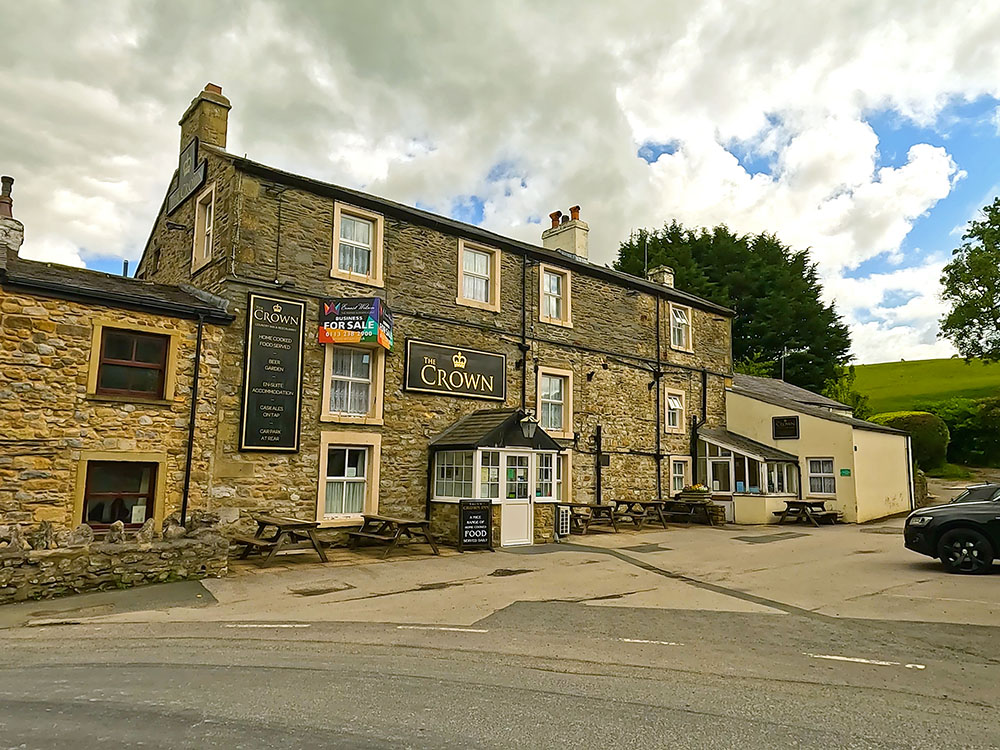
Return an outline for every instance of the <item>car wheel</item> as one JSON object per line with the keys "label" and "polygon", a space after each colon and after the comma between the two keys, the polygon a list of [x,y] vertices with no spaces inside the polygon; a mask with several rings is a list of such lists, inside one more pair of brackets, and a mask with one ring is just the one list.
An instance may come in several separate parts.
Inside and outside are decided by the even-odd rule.
{"label": "car wheel", "polygon": [[938,544],[938,555],[947,570],[952,573],[982,574],[987,572],[992,564],[994,552],[988,539],[980,533],[972,529],[960,528],[950,530],[943,534]]}

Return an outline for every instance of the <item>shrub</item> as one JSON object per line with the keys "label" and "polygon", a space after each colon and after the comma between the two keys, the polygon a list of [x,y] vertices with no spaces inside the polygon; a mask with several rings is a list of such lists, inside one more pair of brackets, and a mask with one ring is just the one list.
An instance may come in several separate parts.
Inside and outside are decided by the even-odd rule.
{"label": "shrub", "polygon": [[946,460],[950,434],[946,423],[937,415],[927,412],[891,412],[872,416],[870,421],[910,433],[914,459],[922,469],[932,469],[942,465]]}
{"label": "shrub", "polygon": [[1000,396],[978,400],[959,398],[952,399],[927,406],[926,409],[940,416],[948,426],[951,438],[948,450],[948,460],[954,463],[978,466],[1000,466]]}

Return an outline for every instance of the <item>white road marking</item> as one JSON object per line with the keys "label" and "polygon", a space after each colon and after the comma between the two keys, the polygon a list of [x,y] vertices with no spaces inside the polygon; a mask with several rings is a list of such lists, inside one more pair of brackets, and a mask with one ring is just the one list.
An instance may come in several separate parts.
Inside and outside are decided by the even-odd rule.
{"label": "white road marking", "polygon": [[284,628],[288,629],[293,628],[308,628],[312,626],[309,624],[300,624],[278,623],[274,624],[256,623],[248,623],[244,624],[225,624],[224,627],[229,628],[262,628],[267,629]]}
{"label": "white road marking", "polygon": [[900,662],[890,661],[875,660],[856,657],[850,657],[834,655],[825,655],[807,653],[803,654],[811,658],[865,664],[881,666],[903,666],[907,668],[921,670],[926,669],[926,665],[911,663],[904,664]]}
{"label": "white road marking", "polygon": [[422,630],[429,630],[455,632],[480,633],[485,633],[490,632],[486,629],[451,627],[426,626],[410,625],[403,625],[401,626],[397,626],[397,629]]}
{"label": "white road marking", "polygon": [[619,638],[618,640],[622,642],[630,643],[649,644],[671,646],[683,646],[683,643],[665,641],[641,639]]}

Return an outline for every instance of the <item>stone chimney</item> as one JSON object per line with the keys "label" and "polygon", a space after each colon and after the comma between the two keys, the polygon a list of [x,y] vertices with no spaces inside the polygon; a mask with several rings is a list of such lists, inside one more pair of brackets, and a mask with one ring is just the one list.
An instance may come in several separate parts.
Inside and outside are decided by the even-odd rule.
{"label": "stone chimney", "polygon": [[11,193],[14,180],[9,176],[3,176],[0,180],[0,273],[6,268],[8,257],[16,257],[23,242],[24,229],[21,222],[13,218]]}
{"label": "stone chimney", "polygon": [[181,138],[180,147],[182,151],[195,136],[201,143],[210,144],[225,149],[227,138],[228,112],[231,108],[230,102],[222,93],[222,88],[209,82],[201,93],[194,98],[179,122],[181,129]]}
{"label": "stone chimney", "polygon": [[662,285],[668,287],[674,287],[674,271],[671,267],[664,265],[660,265],[648,270],[647,275],[648,280]]}
{"label": "stone chimney", "polygon": [[589,259],[588,239],[589,225],[580,219],[580,205],[570,207],[570,216],[565,216],[560,210],[549,214],[551,227],[542,232],[542,244],[546,249],[562,251],[573,254],[585,260]]}

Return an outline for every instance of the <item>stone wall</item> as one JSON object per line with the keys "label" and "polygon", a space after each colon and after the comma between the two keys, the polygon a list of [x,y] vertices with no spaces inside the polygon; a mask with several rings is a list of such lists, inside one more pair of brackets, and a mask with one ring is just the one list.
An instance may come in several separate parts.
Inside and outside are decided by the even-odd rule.
{"label": "stone wall", "polygon": [[34,550],[21,536],[0,543],[0,604],[28,600],[46,599],[68,594],[146,584],[224,576],[227,572],[229,543],[226,537],[211,528],[194,531],[191,536],[170,535],[166,538],[154,538],[150,521],[144,542],[141,537],[125,539],[119,534],[118,541],[95,541],[87,526],[75,532],[76,536],[50,548],[44,543]]}
{"label": "stone wall", "polygon": [[[0,523],[37,524],[46,520],[68,529],[82,521],[74,508],[80,472],[85,471],[85,459],[99,455],[106,460],[135,460],[135,454],[153,455],[162,461],[164,495],[156,498],[159,519],[180,507],[185,464],[197,322],[0,289]],[[176,338],[173,397],[158,401],[96,395],[88,385],[92,344],[97,324],[101,323],[121,328],[146,327]],[[190,507],[204,507],[213,459],[221,326],[204,325],[197,419],[197,440],[194,449]]]}
{"label": "stone wall", "polygon": [[[148,250],[139,272],[151,280],[193,283],[229,300],[237,319],[222,339],[217,432],[210,496],[211,508],[262,509],[309,518],[317,517],[321,433],[362,430],[381,434],[380,510],[392,514],[423,517],[426,495],[428,442],[453,422],[478,408],[522,406],[522,292],[527,340],[524,407],[535,408],[537,367],[547,366],[573,370],[575,438],[559,442],[573,453],[572,500],[592,501],[596,498],[595,433],[600,424],[611,463],[602,472],[605,498],[655,498],[657,482],[657,428],[661,429],[659,470],[664,494],[669,487],[669,456],[690,454],[690,421],[680,434],[663,431],[663,393],[657,414],[656,388],[670,387],[685,393],[688,418],[706,418],[709,425],[724,425],[724,376],[731,371],[730,320],[721,314],[693,309],[694,353],[670,348],[668,303],[662,299],[578,270],[572,276],[572,329],[538,321],[538,264],[501,245],[501,312],[491,312],[457,305],[458,235],[438,225],[419,223],[386,208],[384,214],[384,288],[330,277],[334,199],[293,182],[280,184],[232,164],[220,153],[206,148],[210,183],[217,183],[217,255],[206,269],[190,276],[190,234],[169,228],[163,215],[156,221]],[[294,454],[237,451],[243,365],[246,294],[264,290],[306,302],[306,321],[317,321],[322,297],[382,296],[394,312],[396,349],[386,356],[383,425],[362,427],[320,421],[324,351],[309,328],[305,344],[300,451]],[[507,397],[504,403],[403,391],[404,341],[409,338],[493,352],[507,356]],[[169,218],[185,226],[193,223],[192,199]],[[657,385],[657,303],[659,308],[661,377]],[[707,371],[706,414],[702,415],[702,370]]]}

